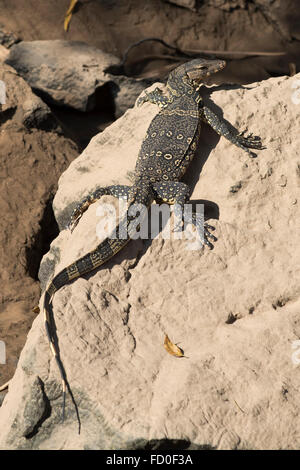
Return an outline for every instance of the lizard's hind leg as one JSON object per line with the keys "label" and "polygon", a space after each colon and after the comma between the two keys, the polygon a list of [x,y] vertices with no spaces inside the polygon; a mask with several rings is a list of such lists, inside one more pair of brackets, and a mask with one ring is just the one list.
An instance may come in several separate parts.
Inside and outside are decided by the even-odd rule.
{"label": "lizard's hind leg", "polygon": [[127,199],[129,194],[130,186],[120,185],[114,185],[102,188],[98,188],[98,189],[91,193],[83,199],[81,201],[75,208],[71,216],[70,221],[68,227],[72,232],[78,223],[83,214],[88,208],[92,204],[98,200],[105,195],[110,195],[120,199]]}
{"label": "lizard's hind leg", "polygon": [[175,181],[175,182],[169,181],[171,182],[160,182],[153,184],[153,188],[155,196],[155,200],[160,203],[163,202],[174,205],[174,215],[179,221],[174,229],[176,231],[181,230],[181,225],[183,221],[186,224],[191,224],[195,226],[199,235],[201,242],[212,249],[213,246],[208,239],[209,238],[213,241],[217,241],[217,238],[208,231],[215,228],[207,224],[204,221],[195,211],[191,213],[184,211],[184,205],[189,202],[190,190],[189,186],[184,183]]}

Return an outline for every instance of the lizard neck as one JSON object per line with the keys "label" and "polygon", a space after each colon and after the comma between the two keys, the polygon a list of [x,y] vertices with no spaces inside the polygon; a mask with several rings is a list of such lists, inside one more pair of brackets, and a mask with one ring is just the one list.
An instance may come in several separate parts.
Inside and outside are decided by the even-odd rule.
{"label": "lizard neck", "polygon": [[198,104],[201,100],[200,90],[200,85],[196,86],[190,81],[186,75],[180,76],[181,75],[171,74],[167,82],[167,87],[170,97],[170,101],[172,102],[179,99],[180,100],[184,98],[194,102]]}
{"label": "lizard neck", "polygon": [[196,88],[189,83],[181,81],[178,85],[176,82],[176,88],[173,83],[167,83],[167,87],[170,97],[169,101],[171,105],[171,103],[182,102],[183,100],[198,105],[202,99],[199,90],[200,87]]}

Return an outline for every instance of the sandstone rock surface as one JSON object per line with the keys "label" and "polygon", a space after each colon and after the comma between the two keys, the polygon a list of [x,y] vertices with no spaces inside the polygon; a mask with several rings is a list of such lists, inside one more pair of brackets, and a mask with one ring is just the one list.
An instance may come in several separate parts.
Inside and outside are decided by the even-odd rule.
{"label": "sandstone rock surface", "polygon": [[[254,160],[204,125],[202,132],[202,144],[186,178],[193,188],[192,200],[205,200],[208,207],[217,207],[210,222],[215,227],[218,239],[213,250],[188,251],[185,240],[137,240],[132,242],[103,268],[60,289],[53,299],[53,311],[61,356],[78,410],[81,426],[79,435],[75,406],[68,393],[66,421],[61,423],[61,386],[55,361],[51,358],[41,315],[35,320],[20,358],[17,370],[0,411],[0,447],[19,449],[133,449],[177,443],[177,448],[246,449],[300,449],[299,396],[299,345],[300,325],[299,273],[300,257],[298,228],[300,172],[299,131],[300,106],[295,99],[293,87],[300,75],[291,78],[280,77],[243,87],[228,86],[203,90],[204,101],[241,131],[245,128],[261,136],[266,147]],[[146,129],[158,110],[154,105],[146,104],[141,108],[131,109],[101,134],[94,137],[88,147],[70,166],[60,179],[54,205],[56,216],[62,227],[76,202],[99,185],[129,182],[127,172],[132,171]],[[58,271],[100,243],[96,231],[99,222],[98,203],[90,206],[73,233],[62,230],[42,262],[40,276],[43,285]],[[167,354],[163,346],[165,333],[183,349],[187,358],[179,359]]]}

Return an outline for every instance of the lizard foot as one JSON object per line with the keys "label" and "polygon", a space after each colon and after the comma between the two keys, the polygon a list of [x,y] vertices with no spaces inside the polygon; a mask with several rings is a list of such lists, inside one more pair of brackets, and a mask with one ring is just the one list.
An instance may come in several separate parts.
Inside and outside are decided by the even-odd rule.
{"label": "lizard foot", "polygon": [[244,134],[247,132],[247,127],[245,130],[241,132],[236,136],[237,140],[241,145],[245,147],[250,148],[261,150],[267,148],[262,145],[261,138],[258,136],[253,136],[253,132],[247,135]]}
{"label": "lizard foot", "polygon": [[[200,241],[211,249],[213,249],[213,244],[207,239],[210,238],[213,242],[217,242],[217,238],[212,234],[209,232],[215,230],[215,227],[212,226],[206,223],[205,222],[203,226],[201,221],[199,224],[196,217],[193,217],[193,219],[192,223],[196,228],[198,232],[200,239]],[[195,215],[194,213],[193,216]]]}
{"label": "lizard foot", "polygon": [[156,104],[160,107],[163,108],[167,106],[169,102],[169,99],[165,96],[163,94],[162,90],[157,87],[152,91],[150,92],[145,91],[143,95],[144,96],[139,97],[136,103],[137,107],[139,107],[145,103],[145,102],[149,102],[155,104]]}
{"label": "lizard foot", "polygon": [[[216,243],[217,239],[212,233],[211,235],[210,231],[215,231],[215,227],[212,226],[206,223],[203,223],[203,219],[198,217],[194,212],[190,218],[186,216],[184,221],[185,225],[190,224],[194,225],[197,231],[199,237],[202,244],[208,246],[211,250],[215,246],[207,239],[209,238]],[[173,232],[182,231],[182,226],[183,220],[176,223]]]}
{"label": "lizard foot", "polygon": [[138,99],[136,103],[137,107],[141,107],[145,102],[149,101],[148,95],[145,91],[145,94],[141,97]]}
{"label": "lizard foot", "polygon": [[113,186],[100,187],[93,192],[89,194],[83,199],[81,201],[75,208],[71,216],[70,221],[66,228],[73,232],[73,231],[86,210],[88,209],[90,205],[100,200],[101,197],[105,195],[110,195],[117,198],[122,199],[127,199],[129,192],[131,187],[123,185],[111,185]]}
{"label": "lizard foot", "polygon": [[71,232],[72,233],[77,225],[83,214],[94,201],[95,203],[95,199],[90,196],[88,196],[84,199],[83,199],[81,203],[77,206],[76,207],[73,212],[70,219],[70,223],[66,226]]}

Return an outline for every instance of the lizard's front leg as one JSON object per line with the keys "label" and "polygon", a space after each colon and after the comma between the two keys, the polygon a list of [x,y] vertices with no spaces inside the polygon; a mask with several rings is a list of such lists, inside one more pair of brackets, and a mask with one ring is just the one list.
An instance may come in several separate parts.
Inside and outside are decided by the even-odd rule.
{"label": "lizard's front leg", "polygon": [[142,105],[143,103],[148,102],[155,104],[162,108],[166,107],[171,101],[171,99],[163,94],[162,90],[160,90],[157,86],[153,91],[149,92],[145,91],[143,96],[140,97],[137,101],[137,105],[138,107]]}
{"label": "lizard's front leg", "polygon": [[175,217],[179,218],[179,222],[173,231],[177,231],[183,221],[185,224],[192,223],[196,228],[202,243],[209,246],[212,250],[213,246],[207,238],[211,238],[214,242],[218,239],[208,231],[215,228],[207,224],[199,216],[195,211],[188,214],[184,211],[184,205],[189,201],[190,189],[185,183],[179,182],[159,182],[152,185],[154,193],[155,200],[160,203],[163,202],[174,205],[174,213]]}
{"label": "lizard's front leg", "polygon": [[248,148],[260,150],[266,148],[262,146],[261,138],[258,136],[253,136],[251,133],[247,136],[244,135],[246,131],[240,132],[242,133],[235,132],[230,129],[225,121],[220,119],[214,112],[204,105],[200,110],[200,116],[201,120],[205,122],[211,126],[218,134],[224,136],[225,138],[251,155],[252,158],[258,156]]}
{"label": "lizard's front leg", "polygon": [[78,223],[83,214],[88,208],[92,204],[98,200],[105,195],[110,195],[120,199],[127,199],[131,187],[123,185],[113,185],[103,188],[99,188],[95,191],[87,196],[77,205],[72,214],[68,227],[72,232]]}

